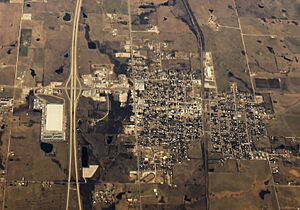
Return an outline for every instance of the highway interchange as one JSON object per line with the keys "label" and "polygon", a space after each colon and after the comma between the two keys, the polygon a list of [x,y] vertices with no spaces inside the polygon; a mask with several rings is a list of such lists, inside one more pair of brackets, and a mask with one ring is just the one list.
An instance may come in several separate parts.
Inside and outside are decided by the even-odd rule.
{"label": "highway interchange", "polygon": [[78,206],[79,210],[83,209],[82,208],[82,204],[80,194],[80,188],[79,179],[77,149],[76,124],[77,126],[76,119],[76,111],[79,97],[81,93],[81,89],[77,90],[77,82],[79,82],[79,87],[81,87],[80,82],[77,75],[77,54],[78,32],[79,23],[82,0],[77,0],[76,5],[74,16],[73,25],[72,35],[71,56],[71,69],[70,74],[66,84],[66,87],[70,85],[70,96],[68,95],[70,108],[69,109],[69,157],[68,184],[67,193],[66,206],[66,210],[70,209],[69,205],[70,201],[71,180],[72,174],[72,160],[74,160],[74,165],[76,185],[76,189],[78,202]]}
{"label": "highway interchange", "polygon": [[[78,161],[79,159],[77,154],[79,150],[77,139],[77,107],[82,91],[86,90],[90,90],[90,88],[82,86],[79,78],[77,61],[78,53],[78,45],[77,47],[78,38],[79,22],[81,14],[82,0],[77,0],[73,19],[71,52],[70,65],[70,73],[67,80],[62,87],[54,87],[53,90],[65,91],[67,98],[65,106],[67,111],[66,115],[68,115],[68,122],[66,132],[69,135],[68,142],[69,151],[68,156],[68,175],[67,182],[62,180],[63,185],[67,183],[66,203],[65,210],[72,209],[74,206],[72,192],[76,190],[77,204],[78,209],[83,209],[82,199],[80,193],[80,184],[85,183],[80,178],[81,167]],[[181,0],[186,11],[190,27],[196,37],[198,46],[198,50],[202,61],[205,50],[205,46],[204,37],[195,17],[187,0]],[[207,137],[209,132],[206,124],[208,116],[208,112],[202,112],[202,124],[203,129],[201,133],[202,137],[200,143],[203,150],[203,155],[206,184],[206,206],[209,210],[209,197],[208,186],[209,182],[208,169]],[[209,95],[201,85],[201,106],[204,111],[205,107],[210,104],[211,100],[208,95]],[[108,94],[106,94],[107,108],[107,112],[99,121],[104,120],[109,114],[110,110],[110,106]],[[244,49],[246,50],[243,38],[244,35],[239,20],[238,21],[239,27],[234,29],[240,30]],[[15,94],[15,89],[21,87],[9,85],[1,85],[0,88],[14,89],[14,96]],[[139,206],[142,210],[142,199],[140,190],[140,181],[137,182],[139,189]],[[130,42],[132,46],[132,33],[134,32],[129,23],[129,30]],[[140,168],[140,157],[138,154],[137,159],[137,163],[138,177],[140,174],[139,172]],[[135,127],[136,146],[139,147],[139,137]],[[132,93],[133,101],[136,102],[137,100],[134,88],[131,89]],[[131,23],[130,1],[128,1],[128,6],[129,22]],[[201,83],[204,84],[204,71],[201,71]],[[246,53],[247,65],[249,72],[251,78],[251,74],[248,59]],[[34,90],[42,88],[40,87],[26,87]],[[238,17],[235,1],[233,0],[234,6]],[[136,103],[133,104],[133,110],[136,111]],[[7,159],[8,159],[10,150],[8,145]],[[252,89],[254,90],[253,80],[251,80]],[[236,101],[236,94],[234,91],[234,101]],[[40,183],[37,181],[29,181],[27,182]],[[131,52],[131,60],[133,56]],[[41,87],[46,89],[48,87]],[[137,124],[136,120],[135,118],[135,124]],[[277,202],[278,204],[278,199],[276,196]]]}

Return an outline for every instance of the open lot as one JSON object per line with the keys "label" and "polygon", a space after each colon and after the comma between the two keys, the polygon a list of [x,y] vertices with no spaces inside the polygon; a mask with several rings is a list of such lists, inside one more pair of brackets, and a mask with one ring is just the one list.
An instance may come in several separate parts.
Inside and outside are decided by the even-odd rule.
{"label": "open lot", "polygon": [[297,123],[298,120],[300,116],[299,110],[300,106],[299,95],[297,94],[285,94],[273,93],[272,95],[274,110],[276,114],[274,118],[268,123],[269,133],[270,135],[277,136],[298,136],[300,135],[299,130],[299,123]]}
{"label": "open lot", "polygon": [[239,30],[225,29],[218,32],[213,32],[210,28],[206,28],[205,32],[207,37],[211,37],[207,41],[207,45],[208,51],[212,51],[213,59],[215,66],[215,71],[217,84],[219,91],[225,91],[230,89],[230,82],[236,82],[240,91],[251,91],[251,84],[249,74],[245,57],[243,54],[243,47],[241,38]]}
{"label": "open lot", "polygon": [[278,193],[278,195],[280,203],[281,208],[296,208],[300,206],[300,201],[299,196],[300,192],[300,188],[294,187],[290,187],[286,186],[288,187],[277,187]]}
{"label": "open lot", "polygon": [[286,73],[287,75],[291,74],[296,75],[300,73],[298,69],[299,65],[297,55],[291,50],[287,46],[286,41],[279,38],[266,37],[262,37],[246,36],[245,38],[246,46],[248,51],[249,57],[249,62],[250,66],[253,71],[257,76],[264,75],[264,73],[270,77],[272,77],[274,73]]}
{"label": "open lot", "polygon": [[211,15],[215,16],[217,21],[221,26],[238,27],[238,23],[235,12],[233,8],[233,0],[216,1],[205,0],[201,2],[201,4],[199,7],[199,2],[196,0],[189,0],[189,1],[198,20],[201,25],[208,25],[208,21]]}
{"label": "open lot", "polygon": [[277,0],[275,4],[273,0],[267,0],[262,3],[261,1],[257,0],[236,0],[236,3],[238,7],[238,10],[241,16],[251,16],[257,18],[276,18],[280,19],[281,18],[294,19],[298,19],[300,18],[299,11],[299,1],[295,0],[292,0],[288,2],[284,0]]}
{"label": "open lot", "polygon": [[0,72],[1,76],[0,81],[0,85],[13,85],[15,76],[15,69],[17,58],[18,51],[17,47],[18,37],[18,32],[20,27],[21,9],[21,5],[17,4],[12,5],[0,3],[0,20],[7,20],[0,22]]}
{"label": "open lot", "polygon": [[111,2],[113,1],[108,0],[104,0],[103,3],[103,7],[105,11],[105,12],[110,13],[125,14],[129,13],[128,12],[127,0],[118,0]]}
{"label": "open lot", "polygon": [[[219,172],[210,173],[210,209],[223,209],[225,205],[227,209],[240,209],[241,206],[245,207],[245,209],[258,209],[262,208],[273,209],[278,209],[274,192],[271,181],[271,175],[267,161],[256,161],[242,161],[239,163],[240,167],[239,167],[238,171],[229,172],[225,172],[217,171]],[[237,163],[231,162],[232,165]]]}
{"label": "open lot", "polygon": [[182,51],[188,53],[197,53],[197,47],[195,44],[196,40],[195,37],[186,24],[174,15],[174,13],[179,13],[179,15],[181,11],[175,7],[174,8],[170,7],[159,7],[156,12],[157,18],[157,24],[159,32],[159,39],[168,43],[167,49],[171,51],[171,50],[178,51]]}
{"label": "open lot", "polygon": [[[48,209],[59,210],[65,208],[66,192],[67,186],[64,184],[42,183],[26,183],[22,186],[17,183],[7,186],[7,191],[8,195],[14,195],[12,196],[6,196],[5,209],[31,209],[35,210],[42,209]],[[76,200],[71,200],[71,204],[70,206],[74,209],[78,208],[75,204]]]}

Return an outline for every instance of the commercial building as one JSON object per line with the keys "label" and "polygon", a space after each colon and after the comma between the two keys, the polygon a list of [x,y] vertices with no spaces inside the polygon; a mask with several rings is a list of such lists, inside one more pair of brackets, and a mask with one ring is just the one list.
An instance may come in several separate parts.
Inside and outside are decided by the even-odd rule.
{"label": "commercial building", "polygon": [[42,107],[42,115],[41,136],[41,141],[64,141],[65,139],[65,122],[64,109],[64,105],[62,104],[57,104],[51,103],[49,104],[44,104]]}
{"label": "commercial building", "polygon": [[63,116],[64,110],[63,104],[47,104],[45,109],[46,121],[45,130],[48,131],[63,131]]}

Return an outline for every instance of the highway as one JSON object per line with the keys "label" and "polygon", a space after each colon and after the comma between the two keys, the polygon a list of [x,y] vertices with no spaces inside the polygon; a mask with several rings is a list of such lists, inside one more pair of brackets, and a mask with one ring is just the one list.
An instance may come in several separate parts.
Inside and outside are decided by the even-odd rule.
{"label": "highway", "polygon": [[[79,79],[77,73],[77,53],[78,31],[79,23],[82,0],[77,0],[74,15],[73,21],[72,40],[71,48],[70,73],[69,77],[66,83],[66,90],[68,89],[67,86],[69,86],[70,93],[69,100],[69,155],[68,182],[67,191],[66,206],[66,210],[69,210],[71,184],[72,170],[73,161],[74,159],[74,164],[75,178],[76,188],[78,203],[78,209],[81,210],[82,206],[80,194],[80,188],[78,167],[77,148],[76,125],[77,125],[76,120],[76,109],[81,92],[81,85],[77,89],[77,81],[80,84]],[[66,91],[66,92],[68,96],[68,91]]]}

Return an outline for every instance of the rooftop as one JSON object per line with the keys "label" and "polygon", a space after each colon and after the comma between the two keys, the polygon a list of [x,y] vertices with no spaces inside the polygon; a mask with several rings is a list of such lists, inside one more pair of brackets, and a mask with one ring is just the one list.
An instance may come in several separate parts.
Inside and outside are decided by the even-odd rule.
{"label": "rooftop", "polygon": [[46,127],[45,127],[47,131],[63,131],[63,121],[64,109],[63,104],[47,104],[46,109]]}

